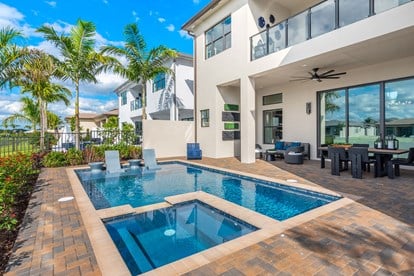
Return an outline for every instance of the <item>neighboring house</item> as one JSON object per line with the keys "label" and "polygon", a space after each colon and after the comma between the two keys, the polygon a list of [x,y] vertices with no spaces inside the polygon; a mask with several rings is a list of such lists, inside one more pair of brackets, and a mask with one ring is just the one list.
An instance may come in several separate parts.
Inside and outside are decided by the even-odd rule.
{"label": "neighboring house", "polygon": [[[387,120],[405,120],[404,135],[408,137],[414,124],[414,12],[414,1],[352,0],[303,1],[281,0],[213,0],[181,27],[194,37],[195,48],[196,139],[201,145],[204,156],[216,158],[239,156],[243,163],[255,162],[255,143],[260,144],[265,148],[272,148],[276,140],[307,142],[311,144],[311,158],[317,158],[317,147],[332,135],[343,135],[346,142],[366,142],[372,145],[378,135],[385,136]],[[329,124],[333,120],[344,122],[337,131]],[[379,132],[370,124],[366,123],[367,117],[378,123]],[[399,126],[389,125],[387,132],[395,128],[397,136]],[[355,122],[361,127],[355,129]]]}
{"label": "neighboring house", "polygon": [[[173,75],[164,74],[160,74],[153,80],[149,81],[145,84],[147,93],[147,106],[146,111],[148,120],[194,120],[193,110],[194,103],[193,80],[194,82],[193,60],[192,56],[180,53],[177,58],[165,60],[164,65],[170,68],[175,74],[175,82]],[[142,92],[142,83],[136,83],[127,81],[114,90],[119,100],[119,120],[120,126],[124,123],[129,123],[134,124],[137,133],[140,133],[142,128],[142,104],[141,100]]]}
{"label": "neighboring house", "polygon": [[[99,130],[103,128],[103,124],[111,117],[117,117],[118,115],[118,109],[114,109],[100,114],[92,113],[80,113],[79,116],[81,131],[84,132],[88,130],[91,131],[95,130]],[[73,116],[69,116],[65,117],[66,122],[70,123],[70,121]]]}

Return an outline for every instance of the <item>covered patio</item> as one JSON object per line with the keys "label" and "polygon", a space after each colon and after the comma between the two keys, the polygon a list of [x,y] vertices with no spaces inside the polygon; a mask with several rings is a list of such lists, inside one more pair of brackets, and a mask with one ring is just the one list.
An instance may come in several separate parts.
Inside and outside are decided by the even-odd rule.
{"label": "covered patio", "polygon": [[[401,177],[392,180],[386,177],[374,178],[373,173],[364,175],[364,179],[353,179],[350,173],[344,172],[339,177],[331,175],[328,161],[325,169],[320,169],[320,161],[306,160],[303,165],[290,165],[280,160],[269,162],[259,160],[252,164],[242,164],[237,158],[228,158],[218,159],[204,158],[197,163],[285,180],[294,179],[304,185],[324,187],[353,200],[347,205],[323,214],[254,245],[213,261],[194,270],[188,271],[188,275],[215,275],[222,274],[241,275],[276,274],[280,273],[321,275],[344,274],[397,274],[408,275],[414,273],[414,191],[413,187],[414,171],[401,169]],[[93,251],[76,201],[57,202],[60,197],[73,195],[65,168],[44,169],[41,174],[30,204],[10,261],[6,275],[68,275],[96,275],[105,274],[99,268]]]}

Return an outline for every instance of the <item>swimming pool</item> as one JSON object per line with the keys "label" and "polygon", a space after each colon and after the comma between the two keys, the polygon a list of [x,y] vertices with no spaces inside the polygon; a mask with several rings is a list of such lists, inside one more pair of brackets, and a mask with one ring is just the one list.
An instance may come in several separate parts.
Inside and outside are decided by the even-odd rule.
{"label": "swimming pool", "polygon": [[108,231],[132,275],[143,273],[188,256],[247,234],[257,230],[257,228],[220,211],[202,202],[196,200],[179,204],[167,208],[159,209],[138,214],[104,220],[105,225]]}
{"label": "swimming pool", "polygon": [[132,170],[126,173],[109,175],[104,173],[99,175],[93,174],[88,170],[77,170],[76,172],[84,188],[96,209],[100,209],[129,204],[133,207],[143,206],[156,203],[163,202],[165,197],[196,191],[203,191],[219,197],[270,217],[281,221],[339,199],[340,197],[329,195],[253,178],[180,162],[169,162],[161,165],[162,169],[149,174],[141,174],[139,170]]}

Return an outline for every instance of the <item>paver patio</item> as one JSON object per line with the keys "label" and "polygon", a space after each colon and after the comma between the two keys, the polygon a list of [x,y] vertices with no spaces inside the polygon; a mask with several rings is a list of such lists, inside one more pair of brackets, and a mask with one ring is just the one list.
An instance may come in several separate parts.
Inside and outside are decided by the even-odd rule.
{"label": "paver patio", "polygon": [[[355,202],[290,229],[279,235],[274,236],[259,243],[217,260],[187,273],[191,275],[296,275],[301,274],[312,275],[389,274],[414,275],[414,171],[402,171],[401,176],[393,180],[386,178],[373,178],[371,174],[364,173],[364,179],[353,179],[349,172],[342,172],[340,177],[330,175],[329,162],[326,169],[320,169],[318,161],[305,161],[305,165],[289,165],[280,160],[271,163],[259,160],[254,164],[242,164],[235,158],[216,159],[204,158],[199,163],[286,180],[295,178],[301,183],[312,186],[317,185],[337,192],[354,200]],[[56,202],[60,197],[73,195],[64,167],[59,169],[44,169],[41,173],[36,191],[33,195],[9,265],[7,275],[97,275],[101,274],[77,206],[76,201]]]}

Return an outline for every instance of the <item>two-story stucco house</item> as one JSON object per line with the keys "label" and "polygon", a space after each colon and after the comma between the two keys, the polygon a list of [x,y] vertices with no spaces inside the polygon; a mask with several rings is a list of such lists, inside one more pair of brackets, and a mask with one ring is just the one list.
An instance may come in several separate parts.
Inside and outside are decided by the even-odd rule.
{"label": "two-story stucco house", "polygon": [[[174,59],[169,59],[165,61],[164,65],[170,68],[175,73],[171,75],[165,74],[160,74],[154,79],[145,83],[147,93],[146,97],[147,104],[146,111],[148,120],[194,120],[193,112],[194,102],[193,85],[194,81],[193,58],[189,55],[179,53],[178,57]],[[138,134],[142,129],[142,102],[141,100],[143,84],[127,81],[114,90],[118,97],[119,111],[119,122],[121,127],[123,123],[130,123],[134,125]]]}
{"label": "two-story stucco house", "polygon": [[[400,142],[400,147],[407,148],[414,143],[414,124],[401,124],[396,128],[388,123],[400,120],[410,122],[414,117],[414,2],[407,0],[309,0],[212,0],[208,5],[184,24],[182,28],[194,37],[196,112],[196,140],[201,144],[203,155],[214,158],[240,156],[243,163],[255,162],[255,143],[260,144],[265,148],[273,148],[276,140],[307,142],[311,144],[311,158],[317,158],[318,145],[332,142],[367,143],[372,145],[377,138],[394,134]],[[337,126],[332,126],[332,122],[337,122]]]}

